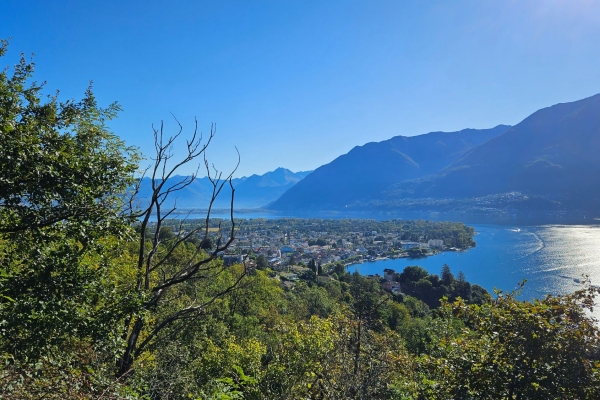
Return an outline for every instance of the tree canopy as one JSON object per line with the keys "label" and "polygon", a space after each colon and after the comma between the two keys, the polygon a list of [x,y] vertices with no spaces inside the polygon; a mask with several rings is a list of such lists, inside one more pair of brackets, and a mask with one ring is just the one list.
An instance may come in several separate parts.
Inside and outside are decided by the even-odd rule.
{"label": "tree canopy", "polygon": [[[0,348],[21,359],[47,351],[47,345],[63,343],[73,338],[106,334],[114,315],[111,311],[118,301],[105,280],[104,269],[111,262],[104,255],[115,251],[116,240],[130,233],[130,222],[123,195],[131,184],[139,159],[136,151],[128,147],[107,129],[106,122],[115,117],[120,108],[115,102],[107,108],[99,108],[90,86],[81,101],[58,101],[58,94],[45,98],[42,94],[43,85],[31,82],[34,66],[22,57],[10,76],[7,70],[0,72],[0,243],[0,269],[4,278],[0,283],[2,323]],[[0,56],[7,51],[7,41],[1,41]]]}

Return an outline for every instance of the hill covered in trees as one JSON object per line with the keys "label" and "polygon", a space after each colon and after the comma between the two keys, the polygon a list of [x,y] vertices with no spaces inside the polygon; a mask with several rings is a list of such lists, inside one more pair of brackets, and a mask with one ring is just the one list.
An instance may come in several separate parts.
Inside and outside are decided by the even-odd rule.
{"label": "hill covered in trees", "polygon": [[[32,80],[33,68],[23,57],[17,66],[0,72],[0,385],[0,397],[12,399],[242,399],[416,399],[491,398],[596,399],[600,397],[600,333],[589,312],[599,289],[590,286],[569,295],[521,303],[510,293],[496,293],[493,298],[466,292],[466,281],[444,269],[439,277],[424,274],[416,267],[399,275],[408,293],[394,296],[382,290],[377,280],[339,271],[338,279],[324,279],[320,282],[300,281],[290,289],[269,270],[254,269],[245,264],[224,265],[219,255],[229,247],[239,229],[236,221],[210,227],[210,222],[179,234],[161,235],[172,210],[164,202],[191,181],[183,177],[173,182],[179,161],[171,159],[170,149],[176,137],[157,135],[150,177],[155,184],[144,209],[133,209],[128,197],[140,156],[109,131],[107,124],[119,111],[118,105],[100,108],[90,87],[80,101],[60,102],[56,96],[44,100],[41,86]],[[191,140],[179,163],[202,160],[205,148],[199,140]],[[230,181],[231,177],[211,183],[216,194]],[[209,237],[214,241],[210,249],[202,246]],[[6,52],[7,42],[1,41],[0,56]],[[210,196],[208,205],[215,203],[216,195]]]}
{"label": "hill covered in trees", "polygon": [[505,214],[555,214],[576,213],[596,217],[600,212],[599,162],[600,142],[600,94],[582,100],[554,105],[535,112],[515,126],[500,126],[487,130],[466,130],[450,133],[437,132],[413,137],[395,137],[386,141],[361,146],[317,169],[299,184],[289,190],[267,208],[277,210],[312,210],[410,212],[435,212],[489,216]]}
{"label": "hill covered in trees", "polygon": [[500,125],[494,128],[481,130],[467,129],[457,132],[434,132],[417,136],[398,136],[385,141],[357,146],[348,153],[337,158],[333,161],[316,169],[300,183],[287,191],[278,199],[265,207],[274,210],[289,211],[342,210],[363,202],[368,202],[393,185],[406,180],[419,178],[435,173],[461,158],[464,154],[475,146],[506,131],[509,127],[504,125]]}
{"label": "hill covered in trees", "polygon": [[400,185],[395,188],[397,196],[426,197],[479,197],[513,192],[517,192],[559,202],[565,207],[600,210],[600,190],[598,186],[600,166],[598,155],[600,151],[600,94],[578,101],[559,104],[539,110],[502,134],[480,145],[433,177]]}

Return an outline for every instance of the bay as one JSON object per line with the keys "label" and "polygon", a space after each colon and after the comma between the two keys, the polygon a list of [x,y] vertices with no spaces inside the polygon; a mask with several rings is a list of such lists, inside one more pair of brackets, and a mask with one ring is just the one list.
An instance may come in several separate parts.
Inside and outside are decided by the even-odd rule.
{"label": "bay", "polygon": [[476,233],[475,239],[477,246],[464,252],[443,252],[437,255],[424,258],[414,259],[407,258],[383,260],[348,266],[349,273],[356,270],[365,275],[383,274],[384,269],[389,268],[400,272],[408,265],[419,265],[433,273],[439,274],[443,265],[448,264],[455,276],[462,270],[469,282],[482,286],[491,292],[495,288],[505,291],[513,291],[523,279],[528,280],[519,298],[526,300],[543,297],[547,294],[559,295],[569,293],[582,287],[578,281],[583,281],[586,275],[593,285],[600,285],[600,225],[575,225],[509,226],[475,224]]}
{"label": "bay", "polygon": [[[464,252],[444,252],[434,256],[416,259],[407,258],[383,260],[348,266],[349,273],[356,270],[365,275],[383,274],[383,270],[389,268],[400,272],[408,265],[420,265],[432,273],[439,274],[443,265],[448,264],[456,277],[461,270],[469,282],[482,286],[492,293],[495,288],[508,292],[518,288],[518,283],[527,280],[519,298],[525,300],[543,297],[547,294],[560,295],[572,292],[582,287],[580,282],[587,278],[594,285],[600,286],[600,225],[549,224],[543,225],[507,225],[507,221],[502,221],[502,225],[496,224],[474,224],[469,221],[462,221],[477,229],[475,239],[477,246]],[[234,211],[235,219],[273,218],[366,218],[380,220],[405,216],[374,214],[316,213],[312,215],[288,215],[258,209],[254,210]],[[229,219],[229,213],[224,210],[216,210],[210,215],[214,218]],[[182,214],[174,218],[203,219],[206,215],[200,212],[189,215]]]}

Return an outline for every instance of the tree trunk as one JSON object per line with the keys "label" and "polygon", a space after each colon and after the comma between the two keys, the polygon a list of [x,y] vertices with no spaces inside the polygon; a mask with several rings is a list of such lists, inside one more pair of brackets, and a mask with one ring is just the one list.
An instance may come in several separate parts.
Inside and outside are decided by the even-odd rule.
{"label": "tree trunk", "polygon": [[117,366],[117,377],[122,377],[128,374],[131,370],[133,363],[133,353],[134,353],[139,335],[143,327],[143,321],[140,317],[139,319],[137,319],[131,332],[128,337],[127,346],[123,354],[119,360]]}

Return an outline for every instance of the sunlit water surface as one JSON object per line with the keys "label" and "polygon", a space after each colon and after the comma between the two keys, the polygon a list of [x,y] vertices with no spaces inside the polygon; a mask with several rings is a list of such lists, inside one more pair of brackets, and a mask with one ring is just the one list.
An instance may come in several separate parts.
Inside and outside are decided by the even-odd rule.
{"label": "sunlit water surface", "polygon": [[[543,297],[547,294],[559,295],[568,293],[582,287],[581,283],[586,275],[592,284],[600,286],[600,225],[562,225],[516,226],[479,224],[467,224],[475,227],[477,234],[474,238],[478,246],[465,252],[446,252],[425,258],[413,259],[407,258],[370,262],[351,266],[347,268],[351,272],[357,269],[361,274],[383,274],[383,269],[390,268],[400,272],[408,265],[420,265],[430,272],[439,274],[443,265],[448,264],[455,275],[462,270],[468,281],[481,285],[491,292],[496,288],[505,291],[511,291],[517,288],[520,281],[528,280],[519,298],[526,300]],[[280,214],[259,212],[239,213],[235,212],[235,218],[249,219],[254,218],[281,218],[292,217]],[[213,218],[229,219],[229,214],[219,212],[211,214]],[[205,218],[205,214],[191,214],[188,218]]]}
{"label": "sunlit water surface", "polygon": [[520,281],[527,280],[520,298],[528,300],[535,298],[541,298],[548,294],[558,295],[568,293],[582,287],[578,281],[583,281],[586,275],[593,285],[600,285],[600,225],[587,226],[579,225],[554,225],[519,227],[513,227],[490,225],[473,225],[477,233],[475,240],[478,246],[465,252],[445,252],[431,257],[416,259],[405,258],[372,262],[350,266],[348,270],[352,273],[356,268],[362,274],[383,274],[383,269],[390,268],[400,272],[408,265],[420,265],[432,273],[440,273],[443,264],[448,264],[455,275],[462,270],[468,281],[481,285],[490,291],[496,288],[506,291],[514,290]]}

